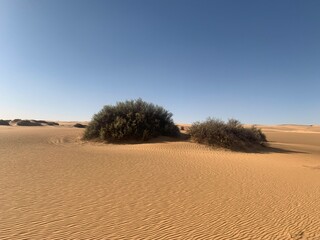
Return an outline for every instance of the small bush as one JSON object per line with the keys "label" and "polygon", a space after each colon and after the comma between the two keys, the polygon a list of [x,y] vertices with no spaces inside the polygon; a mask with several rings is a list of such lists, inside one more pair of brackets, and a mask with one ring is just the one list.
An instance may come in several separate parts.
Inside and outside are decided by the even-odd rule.
{"label": "small bush", "polygon": [[209,118],[206,121],[193,123],[188,132],[193,140],[196,142],[204,144],[211,146],[221,147],[230,149],[234,150],[239,149],[245,149],[249,147],[254,146],[263,145],[263,143],[267,141],[266,136],[262,133],[261,129],[257,129],[254,125],[250,128],[245,128],[238,120],[232,119],[226,123],[220,120]]}
{"label": "small bush", "polygon": [[173,122],[171,113],[166,110],[162,107],[149,103],[145,102],[141,99],[133,100],[122,102],[118,102],[115,106],[109,105],[105,106],[101,111],[93,116],[92,120],[87,127],[84,135],[84,139],[97,139],[105,141],[123,141],[128,140],[147,141],[147,140],[161,135],[166,136],[171,136],[175,137],[179,135],[179,129]]}
{"label": "small bush", "polygon": [[2,125],[9,126],[10,124],[10,122],[9,124],[10,120],[4,120],[0,119],[0,125]]}
{"label": "small bush", "polygon": [[86,125],[80,124],[81,123],[77,123],[73,125],[73,127],[80,128],[86,128]]}

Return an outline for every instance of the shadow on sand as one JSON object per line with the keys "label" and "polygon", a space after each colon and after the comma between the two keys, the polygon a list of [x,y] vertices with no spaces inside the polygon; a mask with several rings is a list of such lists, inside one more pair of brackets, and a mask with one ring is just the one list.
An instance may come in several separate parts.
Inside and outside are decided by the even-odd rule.
{"label": "shadow on sand", "polygon": [[[270,146],[270,142],[268,142],[263,145],[259,146],[247,146],[242,148],[238,148],[226,149],[232,152],[255,153],[266,154],[272,153],[293,154],[298,154],[296,153],[303,154],[309,154],[308,152],[302,151],[292,150],[276,147],[274,147]],[[145,143],[155,143],[176,142],[192,142],[189,135],[187,134],[181,134],[180,138],[162,137],[156,138],[151,140]],[[220,149],[218,148],[212,147],[212,149]],[[219,148],[222,149],[224,148]]]}
{"label": "shadow on sand", "polygon": [[[179,142],[187,142],[190,140],[190,136],[182,133],[179,137],[175,137],[161,136],[154,138],[152,138],[146,141],[130,140],[113,141],[107,142],[109,141],[105,141],[105,143],[110,144],[124,145],[141,144],[153,144],[160,143]],[[97,140],[97,142],[102,142],[98,140]]]}
{"label": "shadow on sand", "polygon": [[292,150],[275,147],[272,147],[268,145],[267,146],[263,146],[256,148],[252,149],[248,149],[241,152],[252,153],[258,153],[265,154],[274,153],[291,154],[298,154],[296,153],[303,154],[309,154],[308,152]]}
{"label": "shadow on sand", "polygon": [[[268,141],[265,145],[257,146],[248,146],[241,148],[237,148],[229,149],[212,147],[213,150],[217,150],[221,149],[228,150],[232,152],[254,153],[263,154],[277,153],[288,154],[298,154],[296,153],[305,154],[309,154],[308,152],[292,150],[276,147],[271,147],[269,142]],[[178,138],[162,136],[155,138],[149,140],[144,142],[131,140],[118,142],[110,142],[108,143],[120,145],[143,144],[155,144],[160,143],[181,142],[188,142],[192,143],[192,142],[189,135],[184,133],[181,133],[181,134]],[[195,143],[193,144],[197,144],[199,143]]]}

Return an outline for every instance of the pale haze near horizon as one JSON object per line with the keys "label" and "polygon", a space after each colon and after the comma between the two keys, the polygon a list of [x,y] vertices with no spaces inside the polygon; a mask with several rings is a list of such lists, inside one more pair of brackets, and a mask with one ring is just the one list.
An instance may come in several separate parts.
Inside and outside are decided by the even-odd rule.
{"label": "pale haze near horizon", "polygon": [[175,122],[189,123],[199,120],[203,120],[210,116],[223,119],[236,118],[245,123],[270,124],[292,123],[301,124],[320,124],[320,118],[320,1],[99,1],[34,1],[0,0],[0,119],[27,118],[58,120],[88,120],[105,105],[140,97],[146,101],[161,105],[173,113]]}

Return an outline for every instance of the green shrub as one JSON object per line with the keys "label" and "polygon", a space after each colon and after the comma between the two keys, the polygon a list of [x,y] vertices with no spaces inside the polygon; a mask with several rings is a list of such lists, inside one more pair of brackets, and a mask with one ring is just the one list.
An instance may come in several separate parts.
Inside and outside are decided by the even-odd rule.
{"label": "green shrub", "polygon": [[141,99],[133,100],[122,102],[118,102],[115,106],[111,105],[104,106],[101,111],[93,116],[92,120],[87,127],[84,134],[84,139],[97,139],[105,141],[124,141],[128,140],[147,141],[147,140],[161,135],[177,137],[179,134],[179,129],[173,122],[171,113],[166,110],[162,107],[149,103],[145,102]]}
{"label": "green shrub", "polygon": [[193,141],[211,146],[221,147],[230,149],[234,150],[241,149],[245,149],[249,147],[263,145],[267,141],[266,136],[262,133],[261,129],[257,129],[254,125],[250,128],[246,128],[237,120],[231,119],[226,123],[220,120],[209,118],[203,122],[197,122],[192,124],[188,131]]}
{"label": "green shrub", "polygon": [[10,120],[6,120],[0,119],[0,125],[2,125],[9,126],[10,124],[9,125]]}

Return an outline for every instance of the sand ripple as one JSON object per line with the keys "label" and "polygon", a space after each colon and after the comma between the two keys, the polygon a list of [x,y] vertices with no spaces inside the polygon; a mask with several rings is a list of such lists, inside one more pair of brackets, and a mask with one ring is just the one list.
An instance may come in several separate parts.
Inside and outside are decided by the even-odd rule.
{"label": "sand ripple", "polygon": [[273,152],[260,154],[236,153],[225,151],[209,150],[205,147],[187,142],[165,142],[136,145],[107,145],[84,143],[80,141],[81,129],[61,128],[17,128],[0,128],[0,240],[31,239],[168,239],[215,239],[219,240],[246,239],[320,239],[320,172],[314,169],[320,165],[320,154],[314,150],[317,144],[310,144],[308,149],[299,144],[299,151],[294,152],[296,145],[289,139],[286,146],[284,132],[279,131],[269,134],[278,145],[290,147],[291,152]]}

